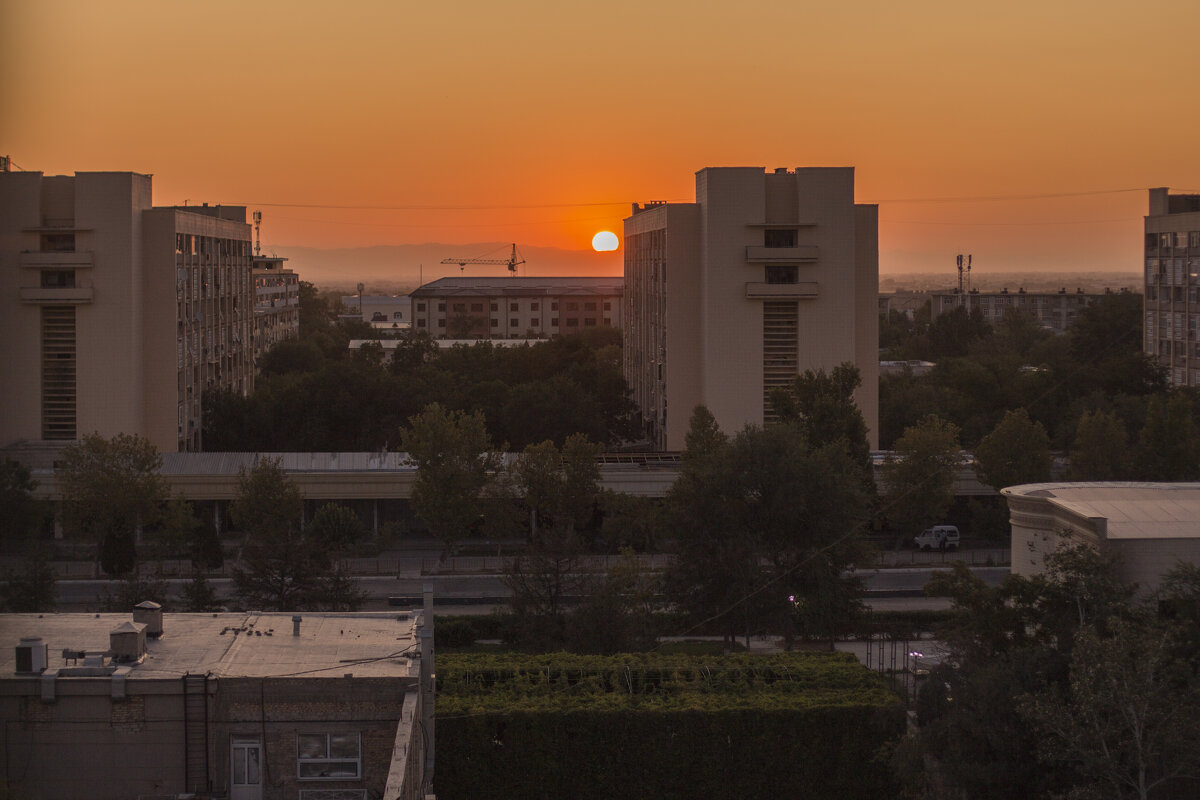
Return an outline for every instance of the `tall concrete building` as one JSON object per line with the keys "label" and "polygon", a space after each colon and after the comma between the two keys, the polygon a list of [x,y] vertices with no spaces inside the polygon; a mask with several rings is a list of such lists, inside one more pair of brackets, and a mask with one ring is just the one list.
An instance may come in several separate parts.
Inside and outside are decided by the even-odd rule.
{"label": "tall concrete building", "polygon": [[681,449],[694,406],[705,404],[726,433],[772,418],[768,396],[773,388],[787,386],[802,371],[854,362],[863,377],[856,399],[869,427],[872,446],[877,445],[878,391],[878,261],[877,206],[854,203],[854,168],[801,168],[795,169],[705,168],[696,174],[696,203],[636,205],[625,223],[624,369],[650,441],[659,449]]}
{"label": "tall concrete building", "polygon": [[293,271],[284,267],[287,258],[255,255],[253,259],[253,279],[255,296],[253,341],[255,367],[260,359],[277,342],[299,337],[299,276]]}
{"label": "tall concrete building", "polygon": [[1165,369],[1171,385],[1200,387],[1200,232],[1200,194],[1170,194],[1167,188],[1154,188],[1149,191],[1149,214],[1145,218],[1145,302],[1144,351]]}
{"label": "tall concrete building", "polygon": [[45,176],[39,172],[0,172],[0,351],[0,382],[5,388],[5,413],[0,416],[0,447],[17,441],[72,441],[88,433],[144,435],[162,451],[201,449],[201,394],[208,388],[225,388],[248,394],[253,384],[252,328],[254,303],[250,233],[243,207],[152,207],[151,176],[127,172],[82,172],[69,176]]}

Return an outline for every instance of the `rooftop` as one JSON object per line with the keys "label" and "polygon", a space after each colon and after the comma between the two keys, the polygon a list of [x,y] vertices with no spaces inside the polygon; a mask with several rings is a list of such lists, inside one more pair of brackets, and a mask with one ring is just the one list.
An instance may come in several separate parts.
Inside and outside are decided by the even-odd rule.
{"label": "rooftop", "polygon": [[[146,659],[131,669],[130,679],[168,679],[196,673],[218,677],[320,677],[341,678],[350,672],[356,677],[416,677],[418,666],[409,658],[420,651],[415,615],[404,613],[301,613],[300,636],[292,636],[292,613],[248,612],[209,614],[163,614],[163,636],[148,639]],[[109,633],[131,620],[129,613],[93,614],[66,613],[62,614],[0,614],[0,630],[7,641],[0,649],[0,676],[11,677],[15,671],[15,646],[21,638],[40,637],[49,647],[49,669],[72,667],[63,657],[63,649],[99,654],[110,649]]]}
{"label": "rooftop", "polygon": [[623,293],[624,277],[445,277],[426,284],[411,292],[412,297],[451,296],[496,296],[585,295],[619,295]]}
{"label": "rooftop", "polygon": [[1088,520],[1106,520],[1106,539],[1145,539],[1200,538],[1200,483],[1079,482],[1075,483],[1048,483],[1019,485],[1003,489],[1002,494],[1011,497],[1042,501],[1063,512]]}

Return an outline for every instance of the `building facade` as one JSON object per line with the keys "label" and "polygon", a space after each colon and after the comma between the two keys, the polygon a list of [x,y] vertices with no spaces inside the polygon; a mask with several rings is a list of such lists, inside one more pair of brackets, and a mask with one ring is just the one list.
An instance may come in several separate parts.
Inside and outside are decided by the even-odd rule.
{"label": "building facade", "polygon": [[250,232],[243,207],[152,207],[151,176],[127,172],[91,172],[49,177],[37,172],[4,172],[0,174],[0,333],[6,345],[0,349],[0,379],[6,387],[6,413],[0,416],[0,444],[21,440],[69,442],[91,432],[142,434],[163,451],[198,450],[201,446],[201,396],[206,389],[223,388],[246,394],[252,390],[254,375],[252,342],[254,294]]}
{"label": "building facade", "polygon": [[1149,213],[1145,218],[1145,301],[1144,352],[1165,369],[1170,385],[1200,387],[1200,251],[1200,194],[1170,194],[1167,188],[1156,188],[1149,191]]}
{"label": "building facade", "polygon": [[620,328],[621,324],[623,284],[620,278],[571,277],[452,277],[439,279],[420,287],[411,294],[413,329],[427,332],[437,338],[468,339],[491,338],[541,338],[603,326]]}
{"label": "building facade", "polygon": [[650,441],[659,449],[681,449],[694,406],[706,405],[726,432],[734,432],[749,424],[761,425],[772,417],[769,392],[788,385],[804,370],[831,369],[846,361],[856,364],[863,380],[855,398],[868,425],[872,447],[878,442],[878,259],[877,206],[855,204],[853,168],[764,169],[763,168],[705,168],[696,174],[696,203],[636,205],[625,224],[624,370]]}
{"label": "building facade", "polygon": [[252,273],[255,297],[254,308],[254,330],[253,337],[255,366],[266,351],[279,342],[299,337],[299,275],[283,266],[287,258],[271,256],[254,256]]}
{"label": "building facade", "polygon": [[368,323],[377,330],[385,331],[409,330],[412,326],[412,317],[411,313],[412,303],[411,297],[407,295],[347,295],[342,297],[342,307],[351,312],[347,317]]}
{"label": "building facade", "polygon": [[426,613],[263,613],[164,614],[157,604],[144,601],[129,614],[19,614],[0,617],[7,640],[0,659],[0,781],[14,796],[36,798],[88,797],[97,800],[180,797],[238,800],[418,800],[427,794],[432,773],[432,626]]}
{"label": "building facade", "polygon": [[[1044,327],[1061,334],[1073,325],[1082,309],[1096,302],[1112,291],[1107,289],[1105,293],[1086,293],[1079,289],[1069,292],[1064,288],[1056,292],[1031,292],[1021,289],[1013,293],[1003,290],[996,292],[981,292],[977,290],[930,293],[931,320],[958,307],[963,307],[972,312],[978,309],[986,321],[994,326],[999,323],[1012,311],[1030,315]],[[1120,292],[1129,291],[1123,287]]]}

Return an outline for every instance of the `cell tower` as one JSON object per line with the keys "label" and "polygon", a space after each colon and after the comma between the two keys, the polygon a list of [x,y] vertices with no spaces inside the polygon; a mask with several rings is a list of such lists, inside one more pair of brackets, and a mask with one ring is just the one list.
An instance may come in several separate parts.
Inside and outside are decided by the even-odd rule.
{"label": "cell tower", "polygon": [[260,255],[260,229],[262,217],[262,212],[256,209],[253,213],[254,226],[255,232],[255,255],[256,257]]}
{"label": "cell tower", "polygon": [[958,284],[958,294],[964,293],[964,265],[965,267],[965,291],[970,292],[970,276],[972,255],[968,254],[966,256],[958,253],[957,258]]}

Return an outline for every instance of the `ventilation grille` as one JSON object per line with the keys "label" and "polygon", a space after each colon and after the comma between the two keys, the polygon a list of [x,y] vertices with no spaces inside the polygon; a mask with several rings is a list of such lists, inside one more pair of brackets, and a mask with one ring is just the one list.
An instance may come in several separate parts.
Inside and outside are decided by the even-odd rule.
{"label": "ventilation grille", "polygon": [[76,438],[76,319],[74,306],[43,306],[42,311],[42,438],[48,440],[72,440]]}
{"label": "ventilation grille", "polygon": [[763,301],[763,404],[765,421],[774,421],[778,419],[770,400],[770,394],[773,389],[790,386],[798,373],[798,303],[794,301]]}

